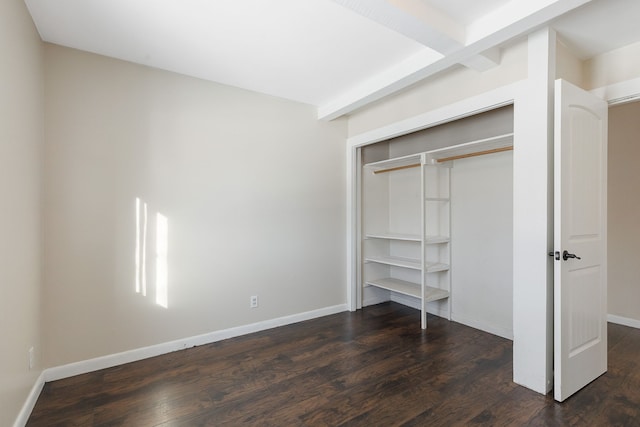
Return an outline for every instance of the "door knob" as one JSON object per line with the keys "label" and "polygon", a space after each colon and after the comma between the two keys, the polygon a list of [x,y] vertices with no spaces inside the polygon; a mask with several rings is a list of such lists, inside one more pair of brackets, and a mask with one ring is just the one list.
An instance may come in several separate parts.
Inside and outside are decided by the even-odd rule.
{"label": "door knob", "polygon": [[564,250],[562,256],[565,261],[569,259],[570,258],[572,258],[580,260],[582,258],[574,254],[570,253],[566,250]]}

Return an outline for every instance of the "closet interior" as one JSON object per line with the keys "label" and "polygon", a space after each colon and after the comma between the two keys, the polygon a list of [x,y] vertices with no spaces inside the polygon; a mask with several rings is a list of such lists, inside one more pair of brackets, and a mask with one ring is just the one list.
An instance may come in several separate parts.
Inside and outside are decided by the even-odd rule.
{"label": "closet interior", "polygon": [[[389,300],[402,303],[420,310],[421,328],[427,329],[427,312],[504,336],[512,335],[512,229],[512,199],[513,107],[507,106],[360,148],[361,213],[359,259],[360,265],[361,305],[365,306]],[[485,307],[476,307],[484,302]]]}

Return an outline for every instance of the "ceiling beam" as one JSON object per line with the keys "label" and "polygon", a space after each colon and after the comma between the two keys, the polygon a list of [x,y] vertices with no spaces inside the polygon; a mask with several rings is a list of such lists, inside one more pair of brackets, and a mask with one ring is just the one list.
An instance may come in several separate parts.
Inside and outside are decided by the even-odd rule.
{"label": "ceiling beam", "polygon": [[[467,43],[458,49],[439,56],[434,53],[415,56],[361,83],[341,96],[318,108],[318,118],[322,120],[332,120],[405,88],[417,82],[444,70],[456,64],[478,58],[481,53],[490,52],[501,44],[530,32],[548,23],[552,20],[593,0],[538,0],[534,2],[527,0],[513,0],[503,7],[473,23],[467,29]],[[368,10],[369,16],[384,20],[379,11],[374,10],[379,6],[389,11],[384,0],[333,0],[341,4],[348,3],[352,6]],[[437,31],[435,25],[428,25],[422,31],[431,31],[440,35],[439,43],[443,43],[441,39],[452,38],[451,32],[447,34]],[[416,33],[419,29],[410,29]]]}
{"label": "ceiling beam", "polygon": [[493,47],[481,53],[470,58],[461,60],[460,63],[465,66],[480,72],[486,71],[499,65],[501,56],[501,49],[498,47]]}
{"label": "ceiling beam", "polygon": [[[420,0],[332,0],[335,2],[363,16],[392,30],[416,41],[426,47],[444,55],[454,52],[465,46],[466,28],[437,9],[430,6],[425,2]],[[483,57],[480,53],[481,58],[466,58],[463,64],[479,71],[483,71],[497,65],[494,54]]]}

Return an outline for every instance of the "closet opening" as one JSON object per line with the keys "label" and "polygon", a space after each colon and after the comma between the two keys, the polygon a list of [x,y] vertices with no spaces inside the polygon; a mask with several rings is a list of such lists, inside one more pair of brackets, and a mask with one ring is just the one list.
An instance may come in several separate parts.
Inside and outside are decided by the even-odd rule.
{"label": "closet opening", "polygon": [[502,107],[361,147],[356,150],[358,169],[358,205],[359,215],[357,253],[357,307],[361,308],[391,300],[422,311],[421,327],[427,328],[426,312],[513,340],[513,113],[513,104]]}

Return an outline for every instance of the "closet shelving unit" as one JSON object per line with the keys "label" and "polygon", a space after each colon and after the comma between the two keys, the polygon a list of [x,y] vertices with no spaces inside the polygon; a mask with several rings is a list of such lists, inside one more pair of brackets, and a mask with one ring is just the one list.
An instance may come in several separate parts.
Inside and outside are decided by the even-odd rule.
{"label": "closet shelving unit", "polygon": [[427,303],[435,301],[446,302],[447,319],[451,318],[451,170],[454,160],[474,156],[510,150],[513,146],[513,133],[498,136],[416,154],[364,164],[363,189],[364,223],[362,251],[362,273],[364,287],[370,286],[416,298],[420,301],[422,329],[427,327]]}

